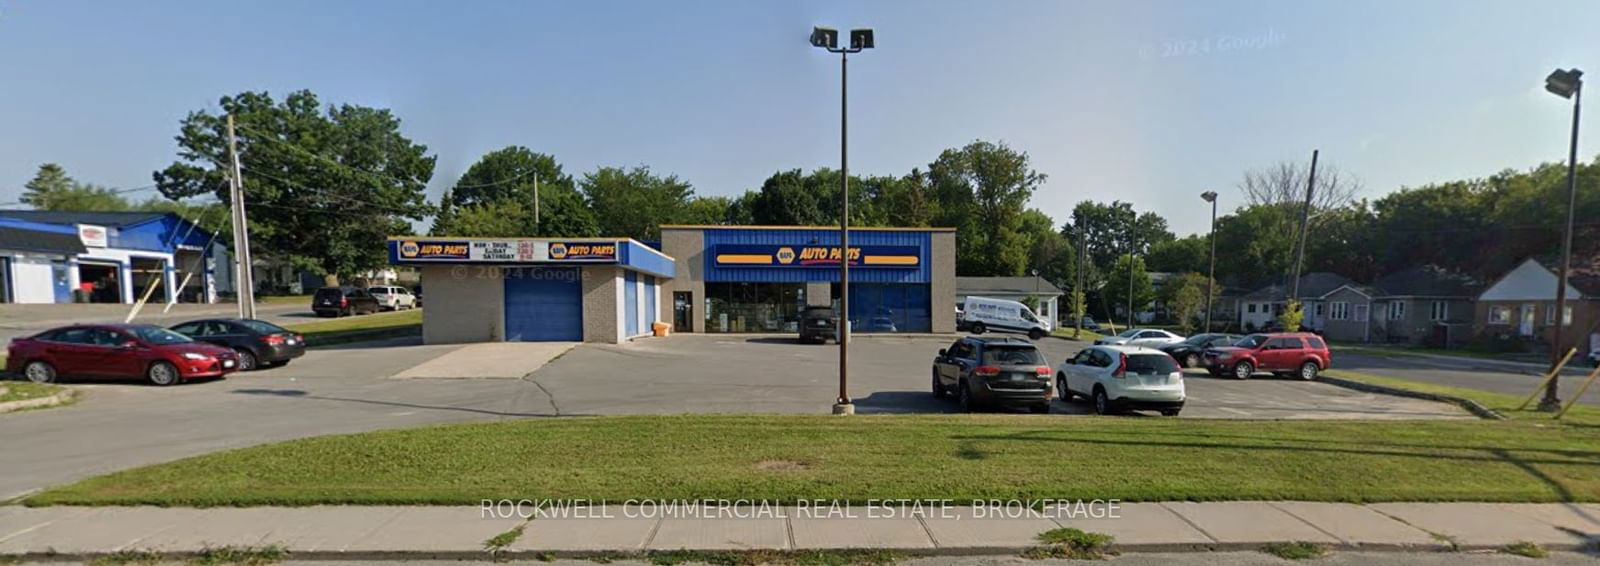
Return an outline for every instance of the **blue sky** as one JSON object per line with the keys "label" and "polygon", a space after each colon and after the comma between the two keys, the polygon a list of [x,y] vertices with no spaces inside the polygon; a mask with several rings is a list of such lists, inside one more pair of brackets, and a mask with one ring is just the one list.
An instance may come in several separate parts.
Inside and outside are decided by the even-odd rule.
{"label": "blue sky", "polygon": [[[811,25],[876,28],[878,48],[851,60],[851,165],[858,174],[902,174],[974,139],[1001,140],[1030,154],[1037,169],[1050,177],[1031,202],[1062,221],[1077,201],[1122,199],[1166,216],[1179,234],[1206,228],[1200,191],[1220,190],[1225,211],[1240,201],[1236,185],[1244,170],[1322,150],[1323,159],[1364,180],[1369,198],[1409,185],[1474,176],[1564,159],[1570,105],[1542,91],[1542,78],[1557,65],[1600,71],[1600,3],[1592,1],[1219,1],[529,2],[177,2],[0,1],[0,201],[11,202],[41,162],[59,162],[80,180],[121,187],[149,184],[150,173],[174,160],[176,124],[190,110],[213,107],[220,95],[248,90],[313,90],[325,100],[392,108],[404,121],[403,131],[440,157],[431,192],[435,197],[481,154],[513,143],[554,154],[574,175],[602,165],[643,165],[690,180],[699,194],[728,195],[755,187],[774,170],[838,166],[838,59],[805,44]],[[1600,117],[1584,126],[1581,156],[1600,154]]]}

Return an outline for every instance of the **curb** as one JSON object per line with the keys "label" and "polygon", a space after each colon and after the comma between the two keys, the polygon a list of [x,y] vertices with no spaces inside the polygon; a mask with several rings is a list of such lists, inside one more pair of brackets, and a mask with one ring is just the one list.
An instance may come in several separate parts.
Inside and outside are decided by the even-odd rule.
{"label": "curb", "polygon": [[[286,548],[284,560],[307,561],[405,561],[428,560],[473,561],[497,560],[541,561],[549,558],[562,559],[648,560],[652,554],[676,552],[733,553],[783,552],[889,552],[906,559],[936,557],[1015,556],[1046,545],[1028,546],[993,546],[907,549],[866,547],[773,549],[706,549],[684,548],[668,550],[598,550],[572,551],[531,549],[492,551],[480,549],[469,550],[405,551],[335,551],[331,550],[299,551]],[[1267,542],[1113,544],[1103,550],[1107,556],[1147,553],[1198,553],[1259,551],[1269,544],[1288,543],[1298,541],[1271,541]],[[1391,544],[1327,543],[1321,545],[1331,551],[1385,552],[1397,554],[1455,552],[1483,552],[1500,550],[1504,545],[1457,545],[1431,544],[1413,545]],[[0,559],[33,562],[87,562],[119,555],[134,548],[115,552],[91,552],[0,554]],[[1588,552],[1596,547],[1592,543],[1541,544],[1547,551]],[[196,559],[206,555],[205,549],[172,552],[150,551],[165,559]]]}
{"label": "curb", "polygon": [[29,409],[56,406],[72,400],[76,395],[76,391],[71,389],[65,389],[52,395],[45,397],[0,403],[0,414]]}
{"label": "curb", "polygon": [[1359,391],[1441,402],[1451,403],[1459,406],[1467,411],[1480,418],[1490,420],[1505,420],[1507,417],[1472,400],[1459,397],[1438,394],[1419,392],[1410,390],[1372,384],[1351,380],[1323,375],[1319,375],[1316,381]]}

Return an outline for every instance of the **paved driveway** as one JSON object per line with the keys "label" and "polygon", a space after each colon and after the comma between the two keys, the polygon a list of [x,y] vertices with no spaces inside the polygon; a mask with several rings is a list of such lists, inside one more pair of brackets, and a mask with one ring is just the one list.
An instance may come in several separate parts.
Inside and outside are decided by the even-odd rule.
{"label": "paved driveway", "polygon": [[[1340,352],[1337,348],[1334,352],[1334,367],[1342,369],[1442,385],[1471,388],[1525,397],[1534,391],[1543,376],[1544,369],[1534,365],[1467,358],[1454,358],[1439,356],[1420,356],[1400,354],[1387,355]],[[1581,385],[1592,368],[1583,363],[1570,363],[1559,379],[1558,391],[1563,401],[1568,401]],[[1587,405],[1600,405],[1600,383],[1593,386],[1585,393],[1580,402]]]}
{"label": "paved driveway", "polygon": [[[789,337],[726,335],[683,335],[622,346],[580,345],[525,377],[466,379],[403,378],[435,364],[471,353],[460,345],[420,345],[415,338],[313,350],[288,366],[213,381],[163,388],[133,383],[79,385],[87,394],[80,403],[68,407],[0,415],[0,500],[44,487],[112,471],[226,449],[303,437],[452,422],[545,416],[659,413],[770,413],[815,414],[828,412],[837,388],[837,346],[798,345]],[[1268,379],[1241,382],[1196,376],[1189,381],[1190,404],[1184,417],[1253,418],[1444,418],[1465,416],[1453,406],[1354,392],[1322,384]],[[867,337],[853,342],[851,391],[862,413],[954,413],[955,404],[933,399],[928,390],[931,355],[952,338],[920,337]],[[1041,343],[1052,363],[1075,353],[1079,343],[1051,339]],[[1056,403],[1054,413],[1086,413],[1088,405]],[[505,375],[496,363],[487,374]]]}

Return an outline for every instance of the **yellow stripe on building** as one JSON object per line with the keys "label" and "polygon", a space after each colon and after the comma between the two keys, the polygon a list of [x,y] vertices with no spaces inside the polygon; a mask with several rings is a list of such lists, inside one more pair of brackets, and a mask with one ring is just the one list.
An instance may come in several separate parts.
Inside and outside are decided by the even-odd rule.
{"label": "yellow stripe on building", "polygon": [[919,262],[919,256],[879,256],[869,255],[864,257],[864,263],[868,265],[917,265]]}
{"label": "yellow stripe on building", "polygon": [[770,255],[732,254],[722,254],[717,256],[717,262],[727,264],[740,264],[763,265],[772,264],[772,259]]}

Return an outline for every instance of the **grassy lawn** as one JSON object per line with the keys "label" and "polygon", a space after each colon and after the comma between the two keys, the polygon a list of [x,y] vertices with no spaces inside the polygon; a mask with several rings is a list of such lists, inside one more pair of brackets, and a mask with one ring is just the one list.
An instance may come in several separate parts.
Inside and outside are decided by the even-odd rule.
{"label": "grassy lawn", "polygon": [[5,393],[0,393],[0,403],[47,397],[60,392],[63,388],[59,386],[47,384],[40,384],[23,381],[5,381],[0,383],[0,388],[6,389]]}
{"label": "grassy lawn", "polygon": [[391,333],[395,335],[400,335],[413,332],[420,333],[422,321],[422,311],[417,309],[403,311],[336,318],[322,321],[288,325],[284,327],[306,336],[308,344],[314,346],[338,341],[342,338]]}
{"label": "grassy lawn", "polygon": [[[1460,387],[1447,386],[1341,370],[1328,370],[1327,375],[1371,384],[1470,399],[1511,419],[1542,424],[1553,423],[1552,414],[1534,410],[1538,403],[1537,398],[1522,411],[1515,410],[1527,397]],[[1600,428],[1600,408],[1579,404],[1564,415],[1561,422],[1578,427]]]}
{"label": "grassy lawn", "polygon": [[27,504],[282,505],[343,504],[424,504],[475,505],[485,498],[582,498],[621,501],[633,498],[752,498],[773,500],[923,498],[969,500],[993,498],[1118,498],[1126,500],[1493,501],[1600,501],[1600,437],[1594,423],[1535,421],[1251,421],[1003,415],[787,416],[684,415],[535,419],[440,426],[313,438],[218,453],[97,477],[34,495]]}
{"label": "grassy lawn", "polygon": [[[1091,342],[1108,335],[1085,329],[1080,332],[1078,340],[1087,342]],[[1052,333],[1053,336],[1073,340],[1074,329],[1070,327],[1055,329]]]}
{"label": "grassy lawn", "polygon": [[[1410,347],[1378,347],[1336,344],[1332,345],[1334,353],[1343,352],[1381,356],[1388,355],[1414,356],[1423,355],[1432,355],[1507,361],[1539,362],[1544,361],[1542,355],[1522,353],[1493,353],[1481,352],[1458,349],[1451,350],[1434,348]],[[1582,362],[1581,356],[1575,356],[1573,362],[1569,366]]]}
{"label": "grassy lawn", "polygon": [[305,305],[309,306],[311,295],[284,295],[282,296],[267,296],[259,297],[259,302],[266,304],[292,304]]}

